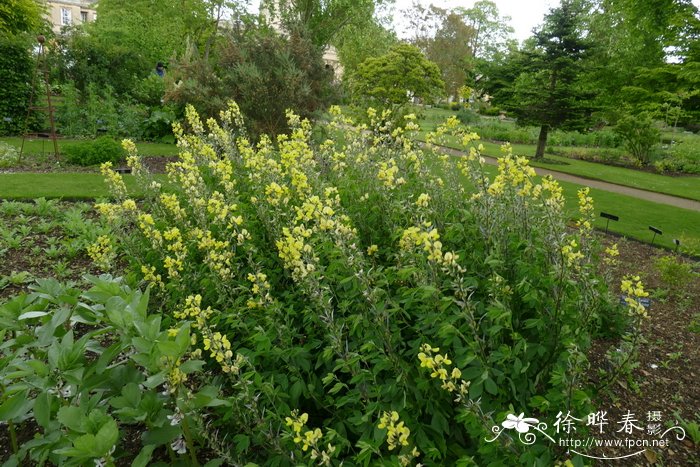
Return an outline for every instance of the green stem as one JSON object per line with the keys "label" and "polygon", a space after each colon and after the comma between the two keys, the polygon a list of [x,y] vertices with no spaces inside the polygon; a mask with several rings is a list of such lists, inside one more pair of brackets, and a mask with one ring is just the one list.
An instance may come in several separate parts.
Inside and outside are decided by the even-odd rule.
{"label": "green stem", "polygon": [[198,461],[194,444],[186,417],[185,417],[182,422],[183,433],[189,450],[193,466],[198,466],[200,465]]}
{"label": "green stem", "polygon": [[173,464],[175,464],[177,461],[177,457],[171,446],[168,443],[167,448],[167,450],[172,463]]}
{"label": "green stem", "polygon": [[14,422],[13,424],[12,420],[8,421],[8,429],[10,437],[13,454],[17,454],[18,452],[18,445]]}
{"label": "green stem", "polygon": [[636,353],[639,338],[641,335],[641,331],[639,328],[641,327],[641,323],[637,322],[637,327],[634,334],[629,353],[626,356],[625,360],[616,368],[614,372],[608,379],[604,384],[600,385],[596,388],[596,392],[607,387],[615,381],[627,366],[632,358]]}

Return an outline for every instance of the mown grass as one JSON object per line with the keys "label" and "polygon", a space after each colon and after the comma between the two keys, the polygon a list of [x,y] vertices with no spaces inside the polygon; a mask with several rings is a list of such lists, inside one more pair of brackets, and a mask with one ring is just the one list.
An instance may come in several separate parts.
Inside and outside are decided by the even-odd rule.
{"label": "mown grass", "polygon": [[[97,173],[12,173],[10,174],[0,174],[0,199],[9,199],[13,200],[43,198],[51,199],[88,200],[110,196],[108,188],[102,175]],[[143,196],[131,175],[124,175],[124,181],[132,196],[139,197]],[[162,182],[166,181],[164,175],[155,175],[156,179]]]}
{"label": "mown grass", "polygon": [[[172,144],[145,142],[137,142],[136,144],[140,155],[147,157],[152,156],[170,156],[177,155],[178,151],[177,146]],[[25,140],[24,154],[42,154],[53,153],[53,143],[49,140],[45,139]],[[18,151],[22,144],[22,137],[2,137],[0,141],[16,147]],[[75,143],[84,140],[74,139],[59,139],[59,153],[61,150],[61,145]]]}

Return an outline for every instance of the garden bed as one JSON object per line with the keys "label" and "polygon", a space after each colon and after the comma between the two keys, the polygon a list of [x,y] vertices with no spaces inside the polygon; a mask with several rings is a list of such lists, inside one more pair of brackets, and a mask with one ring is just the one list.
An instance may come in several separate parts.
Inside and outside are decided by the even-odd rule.
{"label": "garden bed", "polygon": [[[8,388],[0,413],[19,424],[6,430],[21,437],[34,432],[29,416],[41,427],[38,437],[47,443],[19,457],[48,455],[119,464],[134,457],[136,449],[119,442],[120,434],[141,443],[137,465],[165,458],[196,463],[212,460],[232,464],[254,461],[287,464],[321,457],[326,463],[375,461],[445,465],[471,457],[508,464],[565,461],[571,453],[560,445],[519,443],[515,431],[490,444],[499,427],[514,428],[505,422],[523,411],[551,424],[566,409],[583,418],[593,410],[606,410],[612,418],[625,414],[621,400],[640,404],[626,410],[662,411],[666,422],[686,426],[689,442],[697,443],[693,409],[698,392],[689,385],[698,369],[695,315],[687,316],[697,303],[698,278],[683,259],[651,260],[657,251],[633,242],[620,242],[620,258],[613,247],[603,252],[594,239],[595,210],[589,189],[578,190],[577,228],[568,228],[562,187],[550,179],[538,179],[523,158],[505,156],[495,178],[486,178],[478,156],[463,160],[410,150],[411,139],[391,141],[348,131],[318,148],[307,145],[311,127],[291,115],[292,137],[281,137],[279,149],[263,145],[253,150],[240,140],[239,153],[215,154],[222,132],[185,136],[196,151],[184,153],[165,190],[131,158],[134,174],[127,177],[146,192],[142,203],[128,198],[124,177],[106,171],[114,203],[99,205],[100,222],[55,202],[40,201],[31,206],[3,203],[5,237],[11,249],[37,253],[55,243],[16,223],[23,216],[51,216],[60,222],[36,229],[52,238],[59,234],[81,243],[95,267],[126,278],[84,276],[76,287],[43,280],[29,287],[40,294],[14,298],[0,310],[6,326],[6,352],[14,352],[1,373]],[[666,460],[688,459],[687,443],[645,454]],[[52,368],[48,380],[34,377],[44,366],[21,372],[27,354]],[[638,388],[667,397],[666,390],[683,392],[661,409]],[[646,295],[641,280],[653,298],[649,316],[638,300]],[[673,313],[689,322],[671,329],[667,323]],[[444,166],[439,179],[424,157]],[[631,299],[619,306],[620,280]],[[474,193],[465,192],[461,174],[470,177]],[[647,344],[626,346],[620,337],[635,341]],[[15,293],[28,285],[12,280]],[[365,157],[368,144],[378,159]],[[80,264],[80,249],[71,256]],[[587,458],[601,453],[588,448]]]}

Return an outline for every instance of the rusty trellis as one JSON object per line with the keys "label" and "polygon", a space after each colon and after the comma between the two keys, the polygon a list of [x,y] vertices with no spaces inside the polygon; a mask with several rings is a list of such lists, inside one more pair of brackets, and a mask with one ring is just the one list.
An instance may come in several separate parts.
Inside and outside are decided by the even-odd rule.
{"label": "rusty trellis", "polygon": [[[21,162],[25,141],[29,138],[49,138],[53,142],[54,150],[54,157],[59,158],[59,151],[55,126],[54,109],[51,98],[52,94],[49,78],[49,73],[44,44],[46,39],[42,34],[37,37],[39,45],[39,49],[35,71],[32,84],[32,88],[25,123],[21,148],[19,158]],[[48,114],[49,126],[48,131],[28,132],[30,118],[33,112],[44,112]],[[43,81],[43,85],[46,93],[46,105],[38,105],[37,100],[41,85],[39,81]]]}

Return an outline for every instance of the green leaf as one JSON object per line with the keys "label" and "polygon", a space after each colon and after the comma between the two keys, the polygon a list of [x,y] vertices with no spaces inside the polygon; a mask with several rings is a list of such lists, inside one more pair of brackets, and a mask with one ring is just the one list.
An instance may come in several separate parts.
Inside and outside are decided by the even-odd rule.
{"label": "green leaf", "polygon": [[36,398],[33,410],[35,419],[38,424],[44,429],[48,429],[51,418],[51,400],[52,396],[47,392],[41,392]]}
{"label": "green leaf", "polygon": [[243,453],[247,450],[250,445],[250,438],[246,435],[240,434],[235,436],[234,436],[233,440],[236,446],[237,453]]}
{"label": "green leaf", "polygon": [[58,421],[64,426],[76,432],[80,433],[84,433],[83,423],[84,413],[79,407],[71,406],[64,406],[59,409],[57,416]]}
{"label": "green leaf", "polygon": [[104,424],[95,437],[95,448],[98,453],[98,456],[105,456],[117,442],[119,436],[119,432],[117,424],[115,420],[110,418],[108,422]]}
{"label": "green leaf", "polygon": [[121,342],[117,342],[109,347],[103,351],[98,360],[95,367],[95,372],[99,375],[103,374],[108,364],[122,351],[124,347]]}
{"label": "green leaf", "polygon": [[165,426],[148,431],[142,435],[143,445],[149,445],[160,446],[169,443],[182,434],[181,426],[173,426],[167,425]]}
{"label": "green leaf", "polygon": [[300,380],[296,380],[292,385],[289,390],[290,400],[290,404],[295,407],[302,393],[304,387],[304,383]]}
{"label": "green leaf", "polygon": [[180,370],[185,374],[189,374],[194,372],[201,371],[202,367],[204,366],[205,362],[201,360],[189,360],[180,365]]}
{"label": "green leaf", "polygon": [[42,311],[31,311],[29,312],[24,313],[17,318],[19,320],[23,320],[46,316],[50,313]]}
{"label": "green leaf", "polygon": [[444,434],[449,434],[449,425],[448,421],[443,414],[436,410],[433,414],[431,422],[431,426],[437,433]]}
{"label": "green leaf", "polygon": [[34,401],[28,398],[29,390],[23,390],[25,391],[18,392],[6,399],[0,406],[0,420],[10,421],[27,413],[31,407]]}
{"label": "green leaf", "polygon": [[189,324],[181,327],[175,339],[175,344],[176,342],[180,355],[186,352],[190,345],[190,328]]}
{"label": "green leaf", "polygon": [[487,378],[484,383],[484,386],[487,392],[493,395],[497,395],[498,393],[498,388],[495,382],[491,378]]}
{"label": "green leaf", "polygon": [[138,455],[134,459],[130,467],[148,467],[151,460],[153,451],[155,450],[156,446],[152,445],[145,445],[141,450]]}

